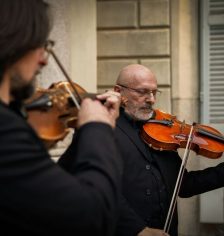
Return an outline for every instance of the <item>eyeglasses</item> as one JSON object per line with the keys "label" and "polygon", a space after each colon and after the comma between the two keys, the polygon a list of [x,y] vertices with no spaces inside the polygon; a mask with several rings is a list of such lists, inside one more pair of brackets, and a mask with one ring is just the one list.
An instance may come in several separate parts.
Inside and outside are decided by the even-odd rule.
{"label": "eyeglasses", "polygon": [[153,90],[143,89],[136,89],[129,87],[119,84],[117,84],[117,85],[129,90],[133,91],[137,93],[141,96],[151,95],[152,94],[155,98],[156,96],[161,94],[161,91],[157,89]]}
{"label": "eyeglasses", "polygon": [[47,40],[44,45],[44,47],[46,51],[50,51],[53,47],[55,44],[56,43],[52,40]]}
{"label": "eyeglasses", "polygon": [[50,53],[55,44],[56,43],[52,40],[47,40],[44,44],[43,46],[45,50],[45,56],[44,54],[45,59],[48,59]]}

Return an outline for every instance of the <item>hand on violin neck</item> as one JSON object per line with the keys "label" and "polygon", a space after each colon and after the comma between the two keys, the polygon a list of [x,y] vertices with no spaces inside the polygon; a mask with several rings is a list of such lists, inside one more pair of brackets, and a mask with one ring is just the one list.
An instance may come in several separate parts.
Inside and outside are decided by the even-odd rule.
{"label": "hand on violin neck", "polygon": [[[97,100],[92,100],[88,98],[87,98],[82,101],[78,116],[78,121],[77,126],[78,128],[83,125],[90,122],[100,122],[105,123],[109,125],[113,128],[115,127],[117,117],[119,116],[120,96],[115,92],[109,91],[111,92],[104,93],[106,94],[97,95]],[[104,100],[104,104],[101,103],[100,100]]]}
{"label": "hand on violin neck", "polygon": [[137,236],[168,236],[170,235],[162,230],[153,228],[145,227],[142,231],[137,234]]}
{"label": "hand on violin neck", "polygon": [[98,95],[97,94],[97,99],[101,100],[99,101],[104,101],[103,104],[107,109],[109,117],[112,123],[112,127],[115,127],[116,119],[118,118],[119,114],[119,110],[121,102],[121,98],[120,93],[109,90],[109,91],[106,92],[102,94]]}

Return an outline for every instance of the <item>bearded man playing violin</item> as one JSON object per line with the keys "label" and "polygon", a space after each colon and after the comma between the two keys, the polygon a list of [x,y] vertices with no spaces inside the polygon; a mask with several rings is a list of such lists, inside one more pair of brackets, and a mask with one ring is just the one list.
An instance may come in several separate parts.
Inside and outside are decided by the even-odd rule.
{"label": "bearded man playing violin", "polygon": [[[117,206],[121,180],[121,159],[115,142],[114,133],[115,122],[118,115],[120,102],[119,95],[113,92],[99,95],[97,100],[92,100],[88,98],[83,100],[78,115],[77,130],[75,137],[63,157],[68,157],[69,163],[68,168],[64,168],[50,158],[48,151],[36,133],[28,123],[20,110],[14,111],[10,106],[10,102],[15,101],[20,104],[32,94],[35,77],[47,62],[46,48],[50,45],[47,40],[51,27],[49,13],[49,5],[42,0],[0,0],[0,13],[1,17],[0,24],[0,227],[1,235],[44,235],[97,235],[104,236],[113,234],[117,215]],[[104,105],[98,100],[104,100]],[[97,148],[100,143],[101,149]]]}
{"label": "bearded man playing violin", "polygon": [[[159,92],[156,77],[150,69],[138,64],[134,64],[124,67],[119,73],[114,90],[121,94],[121,106],[120,115],[117,121],[116,130],[116,136],[122,155],[124,164],[123,177],[122,193],[120,209],[120,216],[117,228],[116,236],[165,236],[169,235],[174,236],[178,236],[178,217],[176,207],[168,233],[164,231],[164,226],[181,164],[181,159],[176,151],[161,151],[150,148],[140,135],[141,130],[144,124],[154,116],[153,106],[156,101],[156,97]],[[224,186],[224,164],[222,163],[215,167],[209,168],[199,171],[187,171],[185,168],[183,179],[179,193],[179,197],[185,198],[189,197],[222,187]]]}

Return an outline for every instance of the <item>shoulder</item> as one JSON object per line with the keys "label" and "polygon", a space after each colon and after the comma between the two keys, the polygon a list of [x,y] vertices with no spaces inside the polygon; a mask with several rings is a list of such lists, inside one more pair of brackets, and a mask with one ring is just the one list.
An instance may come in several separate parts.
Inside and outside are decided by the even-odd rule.
{"label": "shoulder", "polygon": [[21,116],[15,112],[5,105],[4,104],[0,104],[0,142],[1,144],[5,143],[7,144],[13,142],[18,145],[20,144],[21,146],[29,143],[40,144],[40,142],[42,146],[42,143],[35,132],[28,123],[25,118]]}
{"label": "shoulder", "polygon": [[32,157],[37,159],[42,156],[48,157],[46,149],[41,141],[33,129],[29,125],[25,119],[16,113],[6,106],[0,105],[0,150],[1,162],[8,161],[10,156],[10,160],[21,160],[25,161],[27,157],[30,161]]}
{"label": "shoulder", "polygon": [[0,130],[11,129],[9,128],[16,127],[27,126],[26,121],[23,117],[21,117],[13,111],[8,107],[6,105],[0,104]]}

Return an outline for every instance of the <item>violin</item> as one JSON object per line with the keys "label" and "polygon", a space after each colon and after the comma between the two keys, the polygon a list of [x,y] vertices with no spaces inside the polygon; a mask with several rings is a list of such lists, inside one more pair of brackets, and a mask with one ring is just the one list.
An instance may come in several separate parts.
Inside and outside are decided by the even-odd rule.
{"label": "violin", "polygon": [[[26,101],[25,106],[27,113],[27,119],[29,124],[31,125],[38,135],[44,142],[48,148],[54,145],[58,141],[63,139],[68,133],[71,128],[75,128],[77,119],[78,110],[73,101],[70,94],[66,88],[72,89],[70,83],[66,81],[60,81],[51,85],[48,89],[38,88],[37,89],[33,96]],[[73,83],[77,91],[81,97],[88,96],[86,92],[82,87],[75,83]],[[72,95],[75,96],[75,94]]]}
{"label": "violin", "polygon": [[[191,128],[191,125],[180,121],[176,118],[177,117],[159,110],[154,110],[153,120],[151,119],[145,124],[143,126],[141,133],[143,140],[151,147],[160,151],[165,150],[171,150],[175,151],[179,148],[185,148],[187,143]],[[190,149],[194,151],[196,154],[201,155],[208,158],[213,158],[213,159],[221,157],[224,150],[224,136],[217,130],[211,127],[205,125],[199,124],[193,124],[193,132]]]}

